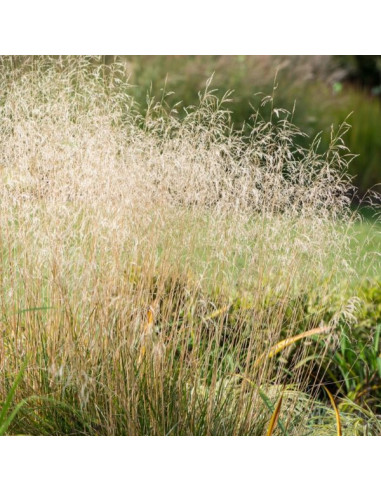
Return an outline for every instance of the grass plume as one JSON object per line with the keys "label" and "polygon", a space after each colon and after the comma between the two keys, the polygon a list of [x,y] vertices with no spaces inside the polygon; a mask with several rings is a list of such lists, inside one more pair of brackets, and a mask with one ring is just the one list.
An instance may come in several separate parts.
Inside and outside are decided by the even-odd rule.
{"label": "grass plume", "polygon": [[[292,113],[275,107],[272,97],[262,100],[271,110],[270,120],[262,120],[259,111],[252,114],[249,133],[232,129],[228,107],[229,92],[219,99],[207,83],[197,107],[187,108],[180,119],[177,105],[170,106],[165,95],[160,102],[148,98],[146,108],[139,108],[131,96],[123,66],[98,67],[83,57],[64,59],[47,58],[16,68],[4,57],[0,67],[0,174],[1,364],[0,399],[4,401],[22,359],[28,358],[27,375],[15,389],[18,400],[40,395],[21,408],[11,425],[12,431],[25,434],[232,435],[265,434],[269,416],[257,389],[287,383],[303,393],[310,383],[310,366],[294,367],[306,354],[309,344],[282,343],[305,338],[306,333],[320,333],[321,313],[336,300],[334,313],[328,321],[325,350],[335,343],[336,330],[353,317],[353,301],[345,287],[354,274],[348,251],[350,239],[346,232],[356,217],[350,210],[348,164],[352,157],[342,140],[349,126],[345,123],[332,133],[329,149],[320,155],[318,138],[304,148],[294,143],[301,133],[292,122]],[[288,433],[303,433],[314,406],[315,393],[305,400],[297,424],[288,421]],[[316,299],[316,313],[300,318],[305,294]],[[272,353],[281,343],[288,366]],[[287,409],[298,407],[301,399],[288,397]],[[261,354],[270,352],[273,356],[256,363]]]}

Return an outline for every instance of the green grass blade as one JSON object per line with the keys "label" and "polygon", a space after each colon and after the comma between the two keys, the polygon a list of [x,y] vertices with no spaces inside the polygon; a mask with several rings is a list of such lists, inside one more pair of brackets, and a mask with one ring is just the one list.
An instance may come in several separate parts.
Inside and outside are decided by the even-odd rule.
{"label": "green grass blade", "polygon": [[17,388],[20,383],[25,371],[27,364],[27,359],[25,359],[21,368],[11,388],[8,393],[5,401],[2,407],[2,409],[0,413],[0,425],[2,426],[7,413],[10,406],[12,402],[15,392]]}

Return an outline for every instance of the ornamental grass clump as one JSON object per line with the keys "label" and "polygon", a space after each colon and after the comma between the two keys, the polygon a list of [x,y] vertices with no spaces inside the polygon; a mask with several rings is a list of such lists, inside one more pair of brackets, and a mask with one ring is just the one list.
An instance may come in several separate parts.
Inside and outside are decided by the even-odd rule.
{"label": "ornamental grass clump", "polygon": [[[320,155],[318,138],[304,148],[293,143],[302,132],[292,124],[292,113],[275,107],[273,97],[262,100],[271,110],[270,120],[262,120],[258,110],[249,122],[250,132],[232,128],[228,106],[231,93],[218,98],[208,82],[197,107],[187,108],[169,104],[170,96],[158,101],[149,98],[144,109],[135,104],[123,65],[100,66],[85,57],[25,59],[17,68],[4,56],[0,63],[0,289],[1,362],[0,401],[4,401],[25,359],[27,364],[12,401],[25,401],[7,431],[25,434],[232,435],[265,434],[279,396],[285,392],[276,425],[290,435],[306,433],[323,373],[308,363],[301,364],[316,337],[323,337],[325,344],[316,344],[315,351],[327,351],[337,343],[340,326],[352,320],[355,302],[345,288],[354,271],[348,257],[348,226],[355,218],[349,209],[351,186],[346,172],[350,156],[343,141],[347,123],[332,132],[328,151]],[[335,313],[326,320],[322,314],[335,298]],[[304,312],[305,296],[314,300],[315,310]],[[298,336],[312,329],[311,336]]]}

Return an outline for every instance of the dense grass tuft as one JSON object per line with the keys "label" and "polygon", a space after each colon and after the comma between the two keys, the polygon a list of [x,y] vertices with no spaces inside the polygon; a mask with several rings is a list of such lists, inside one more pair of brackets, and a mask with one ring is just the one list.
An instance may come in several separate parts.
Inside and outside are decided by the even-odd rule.
{"label": "dense grass tuft", "polygon": [[[235,435],[265,434],[279,396],[283,394],[276,432],[306,435],[327,417],[336,425],[332,409],[317,400],[327,369],[316,371],[316,363],[336,347],[342,330],[356,319],[356,301],[350,287],[357,274],[349,234],[359,218],[350,208],[351,185],[346,170],[351,157],[342,139],[349,128],[346,122],[332,132],[328,150],[320,155],[317,140],[304,147],[294,143],[304,136],[292,122],[292,113],[274,107],[271,96],[263,100],[271,115],[266,121],[255,111],[249,132],[233,131],[228,108],[229,93],[219,100],[207,84],[196,107],[188,108],[182,119],[165,101],[148,100],[146,109],[139,108],[131,96],[123,65],[97,66],[84,58],[47,59],[13,68],[9,59],[2,59],[0,70],[0,262],[1,274],[0,321],[2,329],[0,399],[5,401],[25,358],[28,362],[12,401],[24,402],[10,424],[9,432],[22,434]],[[273,354],[271,350],[283,339],[297,338]],[[299,334],[313,330],[312,339]],[[306,312],[306,298],[314,307]]]}

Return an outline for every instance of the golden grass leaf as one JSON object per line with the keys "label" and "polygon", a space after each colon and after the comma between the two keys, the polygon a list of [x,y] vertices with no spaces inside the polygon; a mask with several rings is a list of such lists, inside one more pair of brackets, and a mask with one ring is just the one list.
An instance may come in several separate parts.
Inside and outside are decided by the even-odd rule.
{"label": "golden grass leaf", "polygon": [[139,362],[142,362],[141,361],[144,356],[146,352],[145,338],[150,335],[151,331],[152,326],[153,328],[154,322],[154,318],[156,311],[157,308],[159,304],[159,298],[156,298],[149,307],[147,313],[147,317],[146,322],[143,329],[142,344],[140,350],[139,358]]}
{"label": "golden grass leaf", "polygon": [[283,398],[283,393],[280,397],[270,420],[266,436],[271,436],[277,424],[279,416]]}
{"label": "golden grass leaf", "polygon": [[330,400],[335,413],[336,418],[337,430],[337,434],[338,436],[342,436],[341,418],[340,417],[339,411],[335,402],[332,394],[328,389],[327,387],[323,385],[324,388],[329,397]]}
{"label": "golden grass leaf", "polygon": [[306,338],[313,335],[325,333],[331,330],[331,327],[327,326],[315,328],[302,333],[292,337],[287,338],[279,342],[272,347],[268,353],[267,351],[260,355],[258,359],[254,362],[254,367],[257,367],[261,361],[265,358],[271,358],[280,352],[287,347],[302,339]]}
{"label": "golden grass leaf", "polygon": [[213,319],[226,312],[230,309],[230,304],[212,312],[208,317],[204,318],[204,322],[205,321]]}

